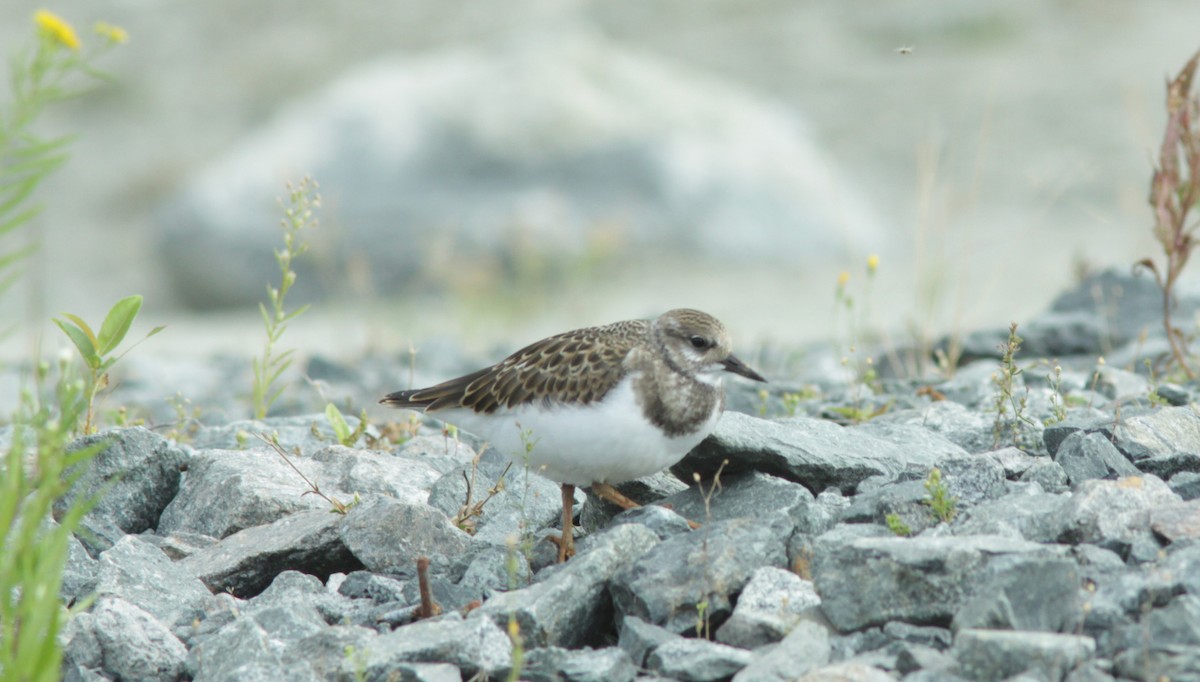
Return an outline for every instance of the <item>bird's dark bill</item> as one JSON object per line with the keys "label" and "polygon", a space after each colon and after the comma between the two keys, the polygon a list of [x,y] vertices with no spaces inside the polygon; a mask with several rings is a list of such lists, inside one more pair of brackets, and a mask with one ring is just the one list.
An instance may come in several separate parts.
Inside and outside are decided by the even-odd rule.
{"label": "bird's dark bill", "polygon": [[766,379],[760,375],[740,360],[731,354],[722,363],[727,371],[740,375],[753,380],[766,383]]}

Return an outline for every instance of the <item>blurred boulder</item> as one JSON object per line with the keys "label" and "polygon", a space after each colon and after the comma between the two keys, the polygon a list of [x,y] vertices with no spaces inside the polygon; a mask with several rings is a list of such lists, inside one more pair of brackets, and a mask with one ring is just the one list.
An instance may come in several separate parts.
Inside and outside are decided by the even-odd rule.
{"label": "blurred boulder", "polygon": [[578,29],[528,35],[497,44],[401,56],[363,65],[287,108],[187,182],[159,214],[165,271],[184,302],[203,309],[258,302],[274,265],[272,251],[280,242],[278,205],[285,183],[311,174],[320,184],[322,229],[311,238],[320,240],[321,272],[337,272],[338,286],[301,273],[296,292],[303,299],[343,287],[390,292],[418,283],[435,288],[446,283],[447,274],[504,277],[532,267],[567,270],[584,261],[668,249],[679,257],[738,263],[818,261],[863,242],[878,248],[885,236],[852,184],[841,178],[796,113],[765,97]]}

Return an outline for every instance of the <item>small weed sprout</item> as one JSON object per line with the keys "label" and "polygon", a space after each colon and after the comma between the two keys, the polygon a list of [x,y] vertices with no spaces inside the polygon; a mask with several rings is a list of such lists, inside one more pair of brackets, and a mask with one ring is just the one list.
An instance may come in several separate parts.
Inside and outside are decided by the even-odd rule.
{"label": "small weed sprout", "polygon": [[[729,459],[723,461],[714,474],[712,483],[707,491],[703,488],[701,476],[698,472],[693,474],[693,478],[701,492],[705,508],[705,524],[712,523],[711,501],[716,491],[721,488],[720,477],[725,467],[729,464]],[[709,596],[713,590],[708,590],[702,599],[697,602],[695,606],[697,615],[696,630],[697,637],[705,639],[711,639],[710,605]],[[705,558],[703,565],[708,567],[708,543],[706,534],[702,543],[702,553]],[[706,582],[711,582],[712,578],[706,569],[705,574]]]}
{"label": "small weed sprout", "polygon": [[1150,257],[1135,263],[1135,269],[1145,268],[1153,274],[1162,292],[1163,324],[1174,361],[1191,380],[1197,377],[1187,360],[1186,340],[1182,331],[1172,324],[1175,286],[1195,246],[1194,235],[1196,222],[1189,222],[1189,212],[1200,203],[1200,98],[1192,93],[1192,86],[1200,55],[1197,51],[1167,86],[1167,123],[1157,164],[1152,177],[1149,201],[1154,213],[1154,235],[1162,247],[1166,262],[1161,270]]}
{"label": "small weed sprout", "polygon": [[1010,326],[1008,339],[1000,348],[1002,355],[1000,368],[993,376],[993,384],[998,388],[993,409],[996,415],[993,427],[993,446],[998,447],[1007,429],[1011,435],[1015,445],[1021,439],[1021,424],[1037,425],[1025,412],[1028,399],[1028,389],[1019,396],[1015,394],[1016,379],[1022,372],[1015,360],[1023,340],[1017,333],[1018,324],[1014,321]]}
{"label": "small weed sprout", "polygon": [[1150,388],[1147,396],[1148,400],[1153,407],[1165,407],[1169,405],[1168,401],[1159,394],[1158,383],[1151,360],[1147,358],[1144,363],[1148,373],[1149,383]]}
{"label": "small weed sprout", "polygon": [[274,252],[281,276],[280,287],[267,286],[270,308],[260,302],[259,307],[266,333],[266,340],[262,356],[253,360],[252,400],[255,419],[265,418],[269,409],[282,393],[284,386],[273,390],[273,385],[284,371],[291,365],[294,348],[280,352],[275,348],[290,322],[308,310],[307,304],[288,313],[285,304],[286,295],[297,279],[292,262],[308,250],[308,244],[302,237],[302,231],[318,226],[314,210],[322,205],[315,181],[305,178],[297,185],[288,184],[288,204],[283,209],[284,217],[281,221],[285,244]]}
{"label": "small weed sprout", "polygon": [[361,501],[357,492],[350,503],[342,503],[336,498],[328,496],[321,491],[318,485],[307,477],[291,460],[279,442],[277,436],[259,433],[254,435],[272,448],[305,482],[310,488],[301,495],[314,494],[327,501],[331,506],[330,512],[344,515]]}
{"label": "small weed sprout", "polygon": [[353,673],[355,682],[365,682],[366,678],[367,654],[365,649],[359,649],[351,645],[346,645],[343,651],[344,660],[351,662],[353,666]]}
{"label": "small weed sprout", "polygon": [[1052,368],[1052,372],[1048,375],[1047,379],[1052,392],[1050,396],[1052,414],[1042,422],[1047,426],[1065,421],[1067,414],[1066,398],[1061,389],[1062,371],[1061,367],[1056,361]]}
{"label": "small weed sprout", "polygon": [[901,537],[911,537],[913,530],[903,520],[898,513],[888,513],[885,518],[885,522],[888,529],[895,535]]}
{"label": "small weed sprout", "polygon": [[[76,347],[88,370],[86,385],[86,411],[83,433],[90,434],[94,432],[93,416],[94,412],[93,405],[96,394],[109,384],[108,371],[128,350],[114,357],[110,355],[124,339],[142,305],[142,296],[134,295],[118,301],[107,314],[97,334],[84,320],[75,315],[64,313],[65,320],[53,319],[55,323]],[[149,338],[162,331],[165,327],[159,326],[151,330],[142,340]]]}
{"label": "small weed sprout", "polygon": [[379,436],[375,437],[370,434],[365,434],[367,447],[371,449],[376,449],[389,443],[395,446],[402,445],[416,436],[419,432],[422,425],[421,419],[417,413],[411,411],[405,421],[391,421],[383,423],[379,428]]}
{"label": "small weed sprout", "polygon": [[784,392],[781,397],[784,415],[790,418],[796,416],[800,404],[802,400],[802,395],[798,392]]}
{"label": "small weed sprout", "polygon": [[333,430],[338,443],[347,447],[353,447],[359,438],[363,436],[369,423],[366,410],[362,411],[356,427],[352,429],[341,412],[333,402],[326,404],[325,414],[328,422]]}
{"label": "small weed sprout", "polygon": [[178,393],[171,398],[166,399],[167,403],[173,407],[176,417],[176,422],[173,428],[165,434],[167,438],[182,443],[190,441],[198,431],[200,426],[199,419],[201,415],[201,409],[192,405],[190,400]]}
{"label": "small weed sprout", "polygon": [[[507,624],[507,632],[512,644],[512,666],[508,678],[508,682],[519,682],[523,666],[524,642],[515,611],[510,611]],[[505,566],[508,574],[510,591],[518,587],[517,539],[510,537],[507,543],[507,550]]]}
{"label": "small weed sprout", "polygon": [[949,489],[943,481],[940,469],[934,467],[930,472],[924,484],[928,497],[921,502],[928,505],[935,520],[946,523],[950,522],[956,514],[956,508],[957,500],[949,494]]}
{"label": "small weed sprout", "polygon": [[471,535],[475,534],[477,525],[475,519],[482,517],[484,506],[494,497],[505,489],[506,476],[512,465],[511,461],[507,464],[494,485],[488,489],[486,496],[478,501],[473,501],[473,494],[480,455],[477,454],[472,460],[470,477],[464,470],[463,475],[466,485],[465,500],[457,513],[451,520],[452,524]]}

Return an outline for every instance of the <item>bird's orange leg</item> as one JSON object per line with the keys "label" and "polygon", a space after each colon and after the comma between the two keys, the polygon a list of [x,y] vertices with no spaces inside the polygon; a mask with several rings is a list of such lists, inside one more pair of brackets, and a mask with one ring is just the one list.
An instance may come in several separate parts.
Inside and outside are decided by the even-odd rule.
{"label": "bird's orange leg", "polygon": [[573,507],[575,486],[568,484],[561,484],[563,510],[562,521],[562,533],[558,545],[558,563],[562,563],[575,554],[573,538]]}

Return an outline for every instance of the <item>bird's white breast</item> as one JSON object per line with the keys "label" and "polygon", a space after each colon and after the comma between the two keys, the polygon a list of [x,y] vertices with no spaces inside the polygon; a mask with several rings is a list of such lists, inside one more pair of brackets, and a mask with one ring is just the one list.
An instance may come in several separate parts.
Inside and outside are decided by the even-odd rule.
{"label": "bird's white breast", "polygon": [[489,444],[521,466],[527,463],[530,470],[557,482],[586,487],[597,482],[615,484],[656,473],[676,463],[710,433],[720,415],[720,404],[716,405],[706,421],[695,432],[671,438],[647,419],[634,394],[632,376],[627,376],[600,401],[584,406],[557,405],[552,407],[528,405],[483,416],[461,408],[438,411],[435,416],[486,439]]}

